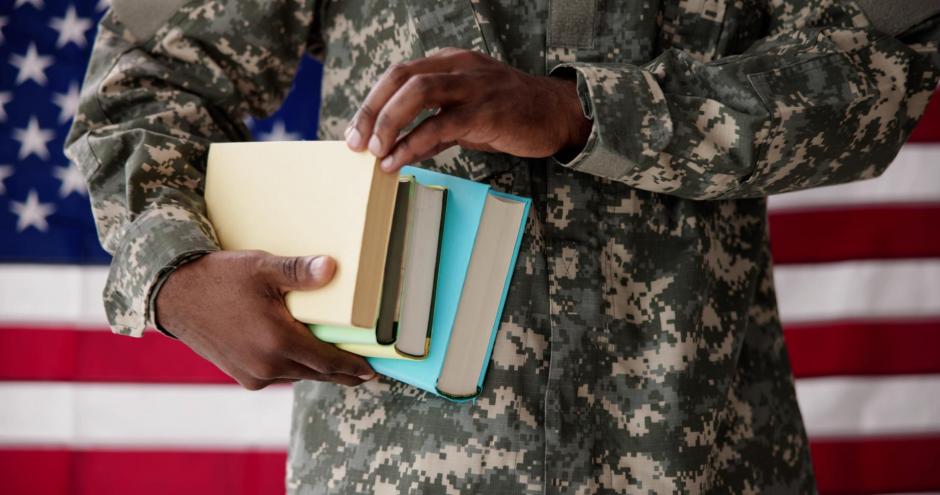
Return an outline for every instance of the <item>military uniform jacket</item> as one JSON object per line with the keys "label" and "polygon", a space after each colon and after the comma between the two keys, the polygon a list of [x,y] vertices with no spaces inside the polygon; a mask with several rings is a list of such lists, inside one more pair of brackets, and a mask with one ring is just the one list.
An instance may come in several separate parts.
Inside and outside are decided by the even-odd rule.
{"label": "military uniform jacket", "polygon": [[170,13],[143,15],[118,0],[101,24],[67,151],[87,177],[101,242],[114,256],[103,300],[114,331],[137,336],[152,321],[152,296],[174,266],[219,247],[206,215],[202,192],[208,143],[251,139],[242,119],[274,113],[291,85],[300,57],[307,51],[325,63],[319,137],[337,140],[371,86],[389,66],[452,46],[478,50],[532,74],[576,77],[583,109],[594,125],[584,150],[569,160],[520,158],[453,148],[418,165],[490,183],[498,189],[534,198],[482,396],[472,404],[454,404],[383,377],[354,388],[304,381],[296,385],[287,485],[289,493],[691,493],[814,492],[807,444],[776,308],[766,217],[766,195],[878,176],[888,166],[924,109],[937,80],[937,21],[929,17],[898,33],[883,32],[857,2],[825,0],[509,0],[449,1],[178,0]]}

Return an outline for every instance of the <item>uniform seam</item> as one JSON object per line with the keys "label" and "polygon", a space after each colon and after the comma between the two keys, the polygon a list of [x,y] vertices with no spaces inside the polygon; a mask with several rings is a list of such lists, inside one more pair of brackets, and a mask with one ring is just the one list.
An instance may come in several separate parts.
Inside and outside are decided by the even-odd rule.
{"label": "uniform seam", "polygon": [[546,252],[542,254],[546,265],[546,273],[549,274],[548,283],[549,287],[548,296],[548,303],[549,307],[548,316],[549,331],[548,348],[548,361],[546,381],[546,385],[543,400],[543,412],[545,419],[543,422],[543,489],[542,493],[547,495],[549,484],[553,482],[549,476],[549,450],[548,441],[551,430],[550,422],[548,419],[551,413],[549,401],[552,384],[553,348],[554,344],[555,327],[554,316],[551,308],[552,304],[552,295],[554,291],[551,281],[554,273],[550,266],[547,254],[548,246],[547,241],[543,248]]}
{"label": "uniform seam", "polygon": [[[549,491],[549,485],[552,481],[549,475],[549,450],[548,441],[551,428],[549,418],[551,411],[549,405],[550,393],[552,385],[552,373],[555,326],[552,304],[553,295],[555,291],[553,285],[554,273],[549,259],[551,250],[549,245],[550,241],[549,236],[543,229],[542,257],[545,264],[548,286],[547,296],[548,310],[548,322],[549,330],[547,356],[547,372],[545,390],[543,398],[543,459],[542,494],[547,495]],[[547,187],[550,170],[546,174],[546,187]],[[538,214],[544,214],[541,210]]]}
{"label": "uniform seam", "polygon": [[[605,246],[602,250],[604,261],[604,265],[607,271],[602,286],[604,289],[604,297],[608,297],[608,292],[612,287],[611,279],[614,277],[613,272],[612,255],[609,250]],[[611,311],[612,315],[618,314],[618,301],[615,297],[610,299],[611,301]],[[604,321],[605,333],[610,334],[610,322],[613,316],[605,316]]]}
{"label": "uniform seam", "polygon": [[487,54],[491,54],[493,53],[487,40],[485,36],[481,25],[480,24],[479,15],[477,11],[474,7],[473,2],[469,0],[465,0],[466,5],[469,7],[474,21],[474,24],[480,37],[483,47]]}

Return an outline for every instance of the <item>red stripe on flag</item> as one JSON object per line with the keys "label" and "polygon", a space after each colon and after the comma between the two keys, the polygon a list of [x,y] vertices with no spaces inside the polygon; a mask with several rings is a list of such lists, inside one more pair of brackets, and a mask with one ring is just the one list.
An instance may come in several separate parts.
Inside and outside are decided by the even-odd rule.
{"label": "red stripe on flag", "polygon": [[[105,330],[83,330],[0,327],[0,380],[17,381],[58,381],[136,383],[180,383],[231,384],[233,380],[179,342],[158,335],[137,339],[114,335]],[[784,328],[794,375],[799,378],[841,375],[886,375],[940,373],[940,320],[851,321],[791,324]]]}
{"label": "red stripe on flag", "polygon": [[940,435],[922,436],[873,437],[837,439],[816,439],[810,442],[812,458],[820,494],[866,494],[892,492],[940,491]]}
{"label": "red stripe on flag", "polygon": [[936,142],[940,141],[940,97],[937,96],[938,91],[935,91],[932,96],[923,116],[914,130],[909,140],[911,142]]}
{"label": "red stripe on flag", "polygon": [[923,205],[899,205],[773,212],[769,217],[772,248],[775,264],[799,263],[813,263],[865,259],[887,259],[940,257],[940,204]]}
{"label": "red stripe on flag", "polygon": [[0,449],[0,493],[22,495],[96,495],[106,493],[122,493],[138,495],[190,494],[211,495],[234,495],[283,494],[285,490],[285,472],[286,454],[281,452],[204,452],[182,451],[137,451],[10,449]]}
{"label": "red stripe on flag", "polygon": [[899,320],[895,321],[854,321],[796,324],[785,326],[784,333],[794,374],[798,378],[843,375],[884,375],[940,373],[940,320]]}
{"label": "red stripe on flag", "polygon": [[[95,450],[14,449],[0,449],[0,493],[31,495],[87,495],[103,493],[133,493],[137,495],[162,495],[168,493],[198,493],[202,495],[275,494],[284,492],[286,454],[279,452],[132,451]],[[810,446],[819,489],[822,494],[862,494],[888,492],[940,490],[940,436],[814,439]]]}
{"label": "red stripe on flag", "polygon": [[105,382],[186,383],[235,383],[232,379],[178,341],[156,334],[145,334],[144,338],[138,339],[115,335],[106,330],[41,329],[4,326],[0,328],[0,380],[24,380]]}

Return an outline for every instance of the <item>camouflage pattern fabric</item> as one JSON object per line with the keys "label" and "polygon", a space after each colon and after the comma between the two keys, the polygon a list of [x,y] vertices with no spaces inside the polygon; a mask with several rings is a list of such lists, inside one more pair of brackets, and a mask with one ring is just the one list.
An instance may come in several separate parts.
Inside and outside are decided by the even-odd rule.
{"label": "camouflage pattern fabric", "polygon": [[938,21],[931,18],[896,38],[877,32],[855,3],[829,0],[653,0],[641,2],[577,1],[590,7],[589,33],[550,36],[550,13],[561,0],[419,1],[210,0],[187,3],[148,39],[137,39],[113,12],[102,21],[68,150],[88,179],[102,242],[115,256],[104,299],[114,331],[138,336],[150,320],[151,297],[174,266],[218,248],[202,200],[205,153],[209,142],[250,139],[241,117],[273,113],[288,89],[304,49],[325,64],[319,136],[337,140],[373,82],[393,63],[424,56],[449,45],[479,50],[530,73],[575,76],[586,115],[595,121],[586,149],[570,159],[526,159],[452,149],[419,165],[493,184],[498,189],[535,198],[482,396],[473,404],[453,404],[384,377],[355,388],[306,381],[296,384],[287,485],[290,494],[351,493],[811,493],[816,490],[775,301],[764,197],[769,194],[878,176],[888,165],[922,113],[938,78]]}

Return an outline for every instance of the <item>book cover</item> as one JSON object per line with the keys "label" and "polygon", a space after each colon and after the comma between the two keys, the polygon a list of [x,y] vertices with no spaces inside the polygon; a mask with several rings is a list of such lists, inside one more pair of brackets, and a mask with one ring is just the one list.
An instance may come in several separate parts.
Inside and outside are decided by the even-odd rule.
{"label": "book cover", "polygon": [[[402,174],[411,174],[422,184],[447,187],[448,194],[436,287],[431,341],[428,354],[423,360],[411,361],[374,357],[366,358],[377,372],[412,385],[449,400],[464,401],[473,398],[457,399],[444,396],[436,390],[436,382],[444,361],[466,274],[487,195],[491,193],[489,185],[409,166],[402,169]],[[482,388],[500,318],[496,318],[491,332],[486,358],[478,383]],[[498,309],[501,316],[513,270],[509,269]],[[509,267],[515,266],[524,227],[524,220]],[[525,203],[524,219],[527,215],[531,200],[511,195],[503,195]]]}
{"label": "book cover", "polygon": [[350,151],[343,141],[299,141],[295,142],[277,142],[213,143],[209,150],[205,196],[209,219],[216,231],[223,249],[259,249],[283,256],[331,255],[338,263],[333,280],[323,287],[315,290],[288,292],[285,303],[293,316],[303,322],[350,326],[371,327],[375,326],[398,182],[398,175],[381,172],[373,155]]}

